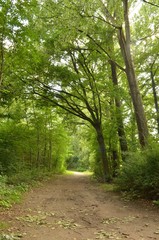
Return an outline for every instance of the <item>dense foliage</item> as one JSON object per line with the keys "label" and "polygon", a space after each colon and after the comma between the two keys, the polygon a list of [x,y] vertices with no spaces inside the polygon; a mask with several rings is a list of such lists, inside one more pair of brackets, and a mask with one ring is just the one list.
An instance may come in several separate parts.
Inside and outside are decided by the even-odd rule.
{"label": "dense foliage", "polygon": [[62,125],[61,122],[62,121],[54,111],[48,108],[47,109],[39,108],[33,109],[31,104],[27,112],[23,109],[23,105],[20,106],[21,108],[17,115],[16,111],[18,111],[19,104],[16,103],[15,109],[11,106],[11,113],[10,111],[7,113],[13,115],[6,119],[8,120],[3,120],[0,125],[1,140],[0,151],[0,156],[1,162],[0,168],[1,174],[7,174],[11,175],[20,172],[28,170],[32,171],[43,170],[44,171],[61,172],[65,169],[65,160],[67,156],[68,152],[68,143],[69,143],[67,134]]}

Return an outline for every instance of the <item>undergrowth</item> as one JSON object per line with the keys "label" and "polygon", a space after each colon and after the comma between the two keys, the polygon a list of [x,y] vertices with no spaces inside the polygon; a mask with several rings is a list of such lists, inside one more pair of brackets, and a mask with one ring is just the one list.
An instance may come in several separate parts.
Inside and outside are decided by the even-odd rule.
{"label": "undergrowth", "polygon": [[6,208],[10,208],[13,204],[19,202],[21,198],[22,194],[23,193],[28,189],[28,185],[24,184],[12,185],[8,185],[7,180],[9,179],[5,176],[1,176],[0,174],[0,207]]}
{"label": "undergrowth", "polygon": [[128,192],[132,196],[135,198],[142,197],[155,200],[158,202],[159,198],[159,148],[158,144],[156,145],[151,146],[144,151],[129,154],[129,155],[126,160],[123,164],[116,182],[118,185],[120,190]]}

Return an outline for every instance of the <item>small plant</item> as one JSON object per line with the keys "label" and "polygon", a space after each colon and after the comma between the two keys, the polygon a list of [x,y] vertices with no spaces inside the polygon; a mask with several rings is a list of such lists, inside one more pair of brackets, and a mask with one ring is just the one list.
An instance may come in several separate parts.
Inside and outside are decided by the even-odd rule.
{"label": "small plant", "polygon": [[159,207],[159,200],[155,200],[154,199],[153,204]]}

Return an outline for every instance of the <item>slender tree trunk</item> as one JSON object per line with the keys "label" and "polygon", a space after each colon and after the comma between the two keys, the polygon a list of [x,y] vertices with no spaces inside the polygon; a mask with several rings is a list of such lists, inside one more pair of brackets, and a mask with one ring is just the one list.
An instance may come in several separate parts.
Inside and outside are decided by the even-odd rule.
{"label": "slender tree trunk", "polygon": [[157,128],[159,134],[159,106],[158,102],[156,89],[156,85],[153,72],[152,69],[150,73],[151,77],[151,79],[153,94],[155,107],[157,116],[156,121],[157,119]]}
{"label": "slender tree trunk", "polygon": [[[32,153],[32,145],[30,136],[28,140],[29,146],[29,157],[27,157],[29,161],[30,168],[31,170],[33,166]],[[29,122],[28,116],[27,113],[25,119],[26,123],[28,132],[30,131]],[[24,101],[25,109],[26,114],[27,112],[27,106],[26,101]]]}
{"label": "slender tree trunk", "polygon": [[146,118],[140,93],[138,86],[134,68],[133,61],[131,54],[130,43],[130,28],[128,14],[128,0],[123,0],[124,13],[125,25],[125,36],[122,27],[118,30],[118,37],[120,46],[125,64],[126,68],[126,72],[127,78],[129,84],[130,92],[134,108],[137,125],[140,144],[143,147],[147,145],[148,135],[148,130]]}
{"label": "slender tree trunk", "polygon": [[37,147],[36,160],[36,167],[39,168],[40,168],[40,137],[39,128],[37,128],[37,137],[36,135],[37,139]]}
{"label": "slender tree trunk", "polygon": [[48,151],[49,161],[49,170],[51,171],[53,167],[52,168],[53,162],[52,149],[52,138],[50,135],[49,142],[49,147]]}
{"label": "slender tree trunk", "polygon": [[[128,151],[128,147],[126,138],[126,134],[125,133],[123,121],[121,109],[121,103],[118,96],[116,94],[115,98],[116,112],[117,123],[118,131],[118,133],[120,146],[122,158],[124,161],[125,156],[124,152],[126,152]],[[116,70],[116,64],[112,61],[110,60],[109,62],[111,66],[112,78],[113,83],[114,87],[118,87],[118,82]]]}
{"label": "slender tree trunk", "polygon": [[[47,127],[47,119],[45,119],[44,129],[43,136],[43,150],[42,154],[43,156],[42,160],[43,162],[43,166],[47,167],[47,142],[48,144],[47,137],[47,129],[46,131]],[[47,113],[44,114],[47,115]]]}
{"label": "slender tree trunk", "polygon": [[4,32],[4,26],[2,31],[2,33],[0,37],[0,90],[3,82],[3,75],[4,61],[4,36],[3,32]]}
{"label": "slender tree trunk", "polygon": [[102,162],[103,168],[103,178],[104,182],[109,181],[111,178],[110,170],[109,166],[108,155],[107,157],[107,152],[105,144],[105,142],[102,130],[101,124],[96,124],[94,127],[96,131],[97,136],[97,140],[99,147],[99,151]]}
{"label": "slender tree trunk", "polygon": [[117,175],[117,171],[119,168],[119,163],[118,154],[117,150],[113,150],[112,153],[112,161],[113,159],[112,163],[113,173],[112,172],[113,177],[116,177]]}

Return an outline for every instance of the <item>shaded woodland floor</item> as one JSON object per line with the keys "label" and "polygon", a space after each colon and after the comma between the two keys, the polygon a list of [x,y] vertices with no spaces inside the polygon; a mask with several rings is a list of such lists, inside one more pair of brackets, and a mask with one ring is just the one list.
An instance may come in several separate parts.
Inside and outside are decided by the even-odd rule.
{"label": "shaded woodland floor", "polygon": [[0,221],[4,221],[8,223],[8,227],[5,231],[6,235],[13,233],[21,239],[26,240],[83,240],[106,239],[110,239],[149,240],[147,239],[155,240],[159,239],[159,210],[148,204],[140,202],[127,202],[121,199],[120,195],[116,193],[103,190],[100,185],[92,181],[88,175],[80,174],[76,174],[72,175],[64,175],[58,176],[46,182],[42,185],[33,189],[33,190],[26,194],[21,204],[15,205],[12,209],[5,211],[1,211],[0,216]]}

